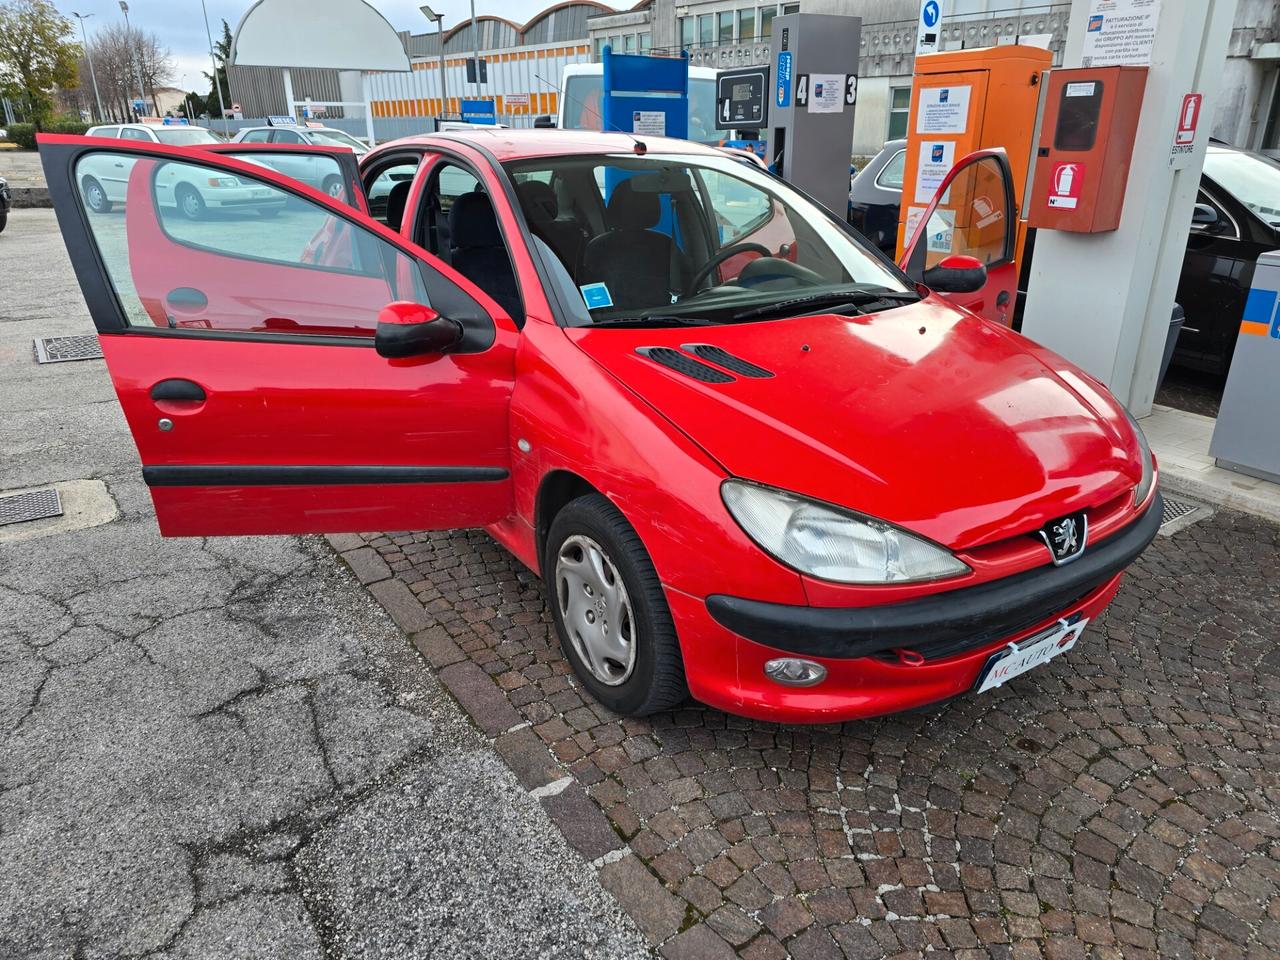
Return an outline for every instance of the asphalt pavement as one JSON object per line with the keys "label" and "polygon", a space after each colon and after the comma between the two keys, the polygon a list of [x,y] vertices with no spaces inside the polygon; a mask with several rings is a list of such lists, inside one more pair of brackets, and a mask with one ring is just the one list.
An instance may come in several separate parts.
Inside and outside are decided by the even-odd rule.
{"label": "asphalt pavement", "polygon": [[17,210],[0,240],[0,490],[58,484],[67,515],[0,531],[0,958],[588,957],[609,960],[650,955],[645,940],[549,818],[539,792],[531,795],[430,672],[404,634],[326,544],[317,538],[163,540],[158,532],[134,449],[102,360],[39,366],[33,360],[31,338],[93,333],[50,210]]}

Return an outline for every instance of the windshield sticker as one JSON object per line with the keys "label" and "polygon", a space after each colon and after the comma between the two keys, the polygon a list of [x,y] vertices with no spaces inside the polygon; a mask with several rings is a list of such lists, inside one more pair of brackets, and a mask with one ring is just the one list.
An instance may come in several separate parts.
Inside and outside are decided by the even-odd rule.
{"label": "windshield sticker", "polygon": [[613,303],[610,293],[606,284],[602,282],[581,285],[579,288],[588,310],[593,310],[612,307]]}

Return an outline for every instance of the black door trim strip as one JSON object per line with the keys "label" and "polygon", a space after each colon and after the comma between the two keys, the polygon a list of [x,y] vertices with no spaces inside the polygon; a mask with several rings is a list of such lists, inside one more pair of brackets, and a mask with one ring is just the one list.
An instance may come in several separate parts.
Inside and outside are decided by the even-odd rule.
{"label": "black door trim strip", "polygon": [[148,486],[238,486],[428,484],[502,481],[510,477],[507,469],[499,467],[475,466],[327,465],[159,465],[143,467],[143,478]]}

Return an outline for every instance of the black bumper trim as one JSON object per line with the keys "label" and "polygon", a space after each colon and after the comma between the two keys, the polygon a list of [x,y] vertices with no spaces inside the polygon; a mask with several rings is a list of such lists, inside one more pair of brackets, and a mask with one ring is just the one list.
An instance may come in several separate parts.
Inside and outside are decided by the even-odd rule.
{"label": "black bumper trim", "polygon": [[227,486],[236,487],[259,486],[425,484],[502,481],[509,477],[505,468],[477,466],[328,465],[157,465],[143,467],[143,479],[149,487],[176,486]]}
{"label": "black bumper trim", "polygon": [[951,590],[900,603],[859,608],[831,608],[785,605],[719,595],[707,597],[709,614],[722,626],[750,640],[794,654],[827,658],[856,658],[927,642],[970,642],[967,647],[1009,636],[1057,613],[1102,585],[1129,566],[1154,539],[1162,521],[1162,496],[1157,492],[1146,512],[1130,525],[1087,550],[1079,559],[1066,566],[1044,566],[976,586]]}

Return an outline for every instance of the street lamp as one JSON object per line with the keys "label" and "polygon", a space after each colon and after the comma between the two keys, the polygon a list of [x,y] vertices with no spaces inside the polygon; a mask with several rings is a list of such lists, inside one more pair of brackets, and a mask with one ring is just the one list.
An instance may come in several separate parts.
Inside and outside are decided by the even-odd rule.
{"label": "street lamp", "polygon": [[476,95],[478,100],[482,94],[481,87],[481,69],[478,46],[478,34],[475,10],[475,1],[471,0],[470,7],[470,21],[473,43]]}
{"label": "street lamp", "polygon": [[423,5],[419,9],[427,19],[436,22],[440,41],[439,53],[441,90],[441,104],[440,119],[444,120],[447,116],[447,90],[445,72],[445,62],[443,20],[443,14],[438,14],[428,5]]}
{"label": "street lamp", "polygon": [[216,90],[220,109],[224,123],[224,136],[229,137],[229,122],[227,116],[226,107],[222,93],[222,86],[219,75],[217,61],[215,56],[214,49],[205,0],[201,0],[204,20],[208,42],[212,68],[213,68],[213,83]]}
{"label": "street lamp", "polygon": [[103,122],[105,117],[96,80],[96,74],[93,63],[91,51],[87,39],[87,34],[84,21],[94,14],[80,14],[73,11],[72,15],[80,21],[85,52],[91,74],[92,83],[97,109],[97,115],[99,122]]}
{"label": "street lamp", "polygon": [[131,30],[128,17],[129,6],[126,0],[119,0],[119,6],[124,16],[126,24],[126,30],[130,45],[130,60],[135,72],[135,78],[138,84],[139,94],[139,98],[145,109],[146,99],[145,92],[143,86],[140,65],[134,60],[133,41]]}

